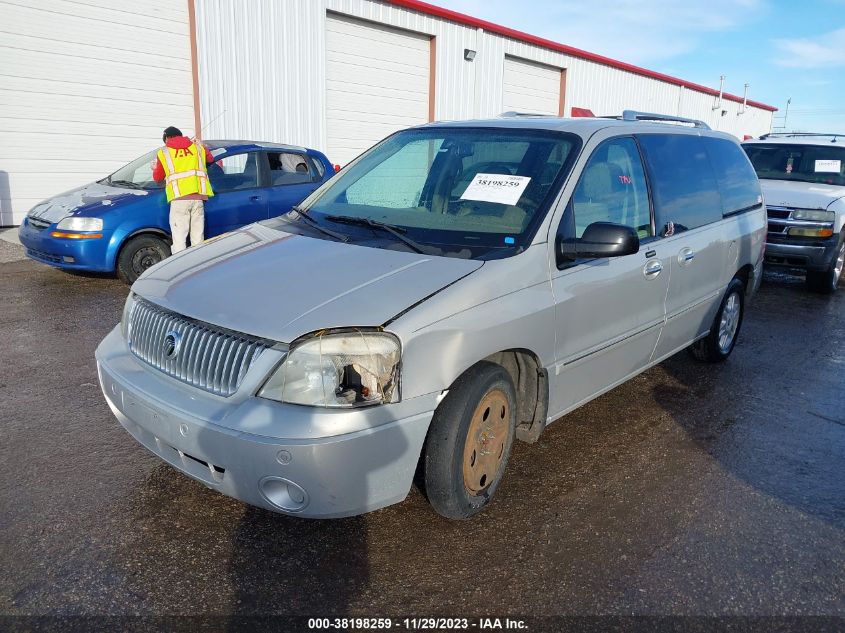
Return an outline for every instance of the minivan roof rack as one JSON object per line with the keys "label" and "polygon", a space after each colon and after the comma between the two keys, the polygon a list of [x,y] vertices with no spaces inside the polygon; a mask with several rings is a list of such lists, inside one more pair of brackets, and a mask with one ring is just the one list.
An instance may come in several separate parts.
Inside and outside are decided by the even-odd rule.
{"label": "minivan roof rack", "polygon": [[654,113],[643,112],[632,110],[624,110],[621,117],[607,117],[618,119],[625,121],[645,121],[668,122],[675,122],[691,124],[696,128],[711,130],[710,126],[700,120],[677,116]]}
{"label": "minivan roof rack", "polygon": [[771,137],[832,137],[832,142],[837,142],[837,137],[841,137],[845,138],[845,134],[841,133],[820,133],[798,132],[770,132],[759,137],[759,140],[764,140]]}
{"label": "minivan roof rack", "polygon": [[543,117],[556,116],[553,115],[531,112],[508,111],[502,113],[497,116],[500,118],[530,117]]}

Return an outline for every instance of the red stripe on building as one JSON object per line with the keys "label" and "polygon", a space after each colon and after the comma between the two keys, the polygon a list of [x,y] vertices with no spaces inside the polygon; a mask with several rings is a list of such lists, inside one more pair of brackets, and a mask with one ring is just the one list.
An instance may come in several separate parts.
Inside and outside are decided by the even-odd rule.
{"label": "red stripe on building", "polygon": [[[455,22],[461,24],[501,35],[568,55],[686,88],[692,90],[715,96],[720,95],[718,90],[668,75],[575,48],[464,14],[417,0],[385,0],[391,4]],[[776,107],[756,101],[748,100],[746,105],[774,112],[778,110]],[[742,104],[744,98],[728,93],[723,93],[722,98]]]}

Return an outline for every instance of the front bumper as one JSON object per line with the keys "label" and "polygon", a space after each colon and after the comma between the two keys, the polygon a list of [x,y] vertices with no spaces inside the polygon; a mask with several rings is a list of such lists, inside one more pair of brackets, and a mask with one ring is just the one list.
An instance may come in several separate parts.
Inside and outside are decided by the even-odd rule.
{"label": "front bumper", "polygon": [[769,237],[766,244],[765,265],[804,269],[814,271],[822,271],[829,268],[835,256],[839,238],[839,234],[826,239],[817,239],[801,241],[797,240],[786,241],[780,239],[776,241]]}
{"label": "front bumper", "polygon": [[19,228],[19,238],[26,251],[27,256],[39,262],[60,268],[104,272],[111,272],[111,268],[106,265],[106,253],[110,237],[105,234],[101,238],[76,240],[72,239],[56,238],[50,235],[56,228],[55,223],[45,228],[35,228],[26,217]]}
{"label": "front bumper", "polygon": [[[265,374],[251,371],[236,394],[228,399],[213,395],[170,378],[141,362],[127,348],[117,327],[99,345],[96,355],[101,388],[111,409],[127,431],[144,446],[171,465],[214,490],[250,504],[278,512],[313,518],[332,518],[360,514],[401,501],[408,495],[438,394],[410,399],[399,403],[362,409],[340,411],[277,403],[252,396]],[[339,435],[325,435],[330,428],[356,429]]]}

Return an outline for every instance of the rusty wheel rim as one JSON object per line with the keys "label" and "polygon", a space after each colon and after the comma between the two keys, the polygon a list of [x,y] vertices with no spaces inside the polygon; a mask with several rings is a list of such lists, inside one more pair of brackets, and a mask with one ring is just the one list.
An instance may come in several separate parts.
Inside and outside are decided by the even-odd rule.
{"label": "rusty wheel rim", "polygon": [[494,482],[502,462],[509,431],[510,415],[507,396],[500,390],[492,390],[484,396],[473,414],[466,440],[463,459],[463,474],[465,487],[471,494],[476,495],[488,488]]}

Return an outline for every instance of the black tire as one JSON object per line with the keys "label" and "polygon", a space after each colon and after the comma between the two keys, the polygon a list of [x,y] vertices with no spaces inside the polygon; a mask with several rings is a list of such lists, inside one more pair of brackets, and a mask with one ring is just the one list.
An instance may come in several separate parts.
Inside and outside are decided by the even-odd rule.
{"label": "black tire", "polygon": [[426,441],[424,452],[424,478],[425,492],[430,503],[439,514],[449,519],[466,519],[482,510],[492,498],[502,480],[513,443],[516,417],[516,398],[514,386],[508,372],[497,364],[484,361],[474,366],[456,380],[435,412]]}
{"label": "black tire", "polygon": [[[734,348],[739,335],[744,314],[745,285],[741,279],[735,277],[729,284],[723,298],[707,336],[696,342],[688,348],[692,356],[699,361],[712,363],[725,361],[730,355]],[[726,341],[722,338],[727,331],[732,332]],[[726,323],[722,323],[725,316]]]}
{"label": "black tire", "polygon": [[845,262],[845,234],[840,239],[836,253],[828,269],[824,271],[808,271],[806,274],[806,282],[809,289],[822,294],[831,294],[835,292],[838,286],[842,273]]}
{"label": "black tire", "polygon": [[151,235],[140,235],[130,239],[122,248],[117,259],[117,273],[119,278],[126,283],[131,285],[147,268],[165,259],[171,255],[170,245],[162,238]]}

